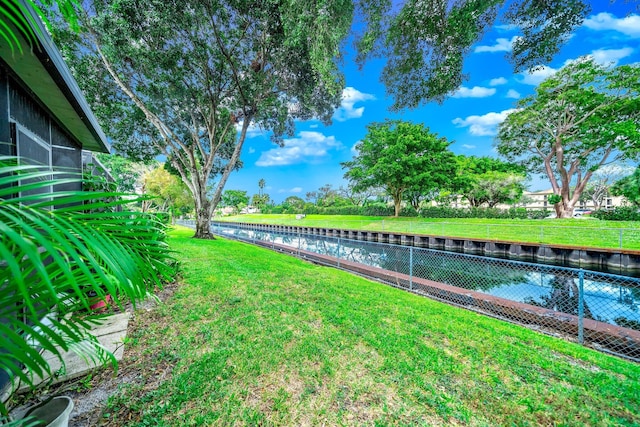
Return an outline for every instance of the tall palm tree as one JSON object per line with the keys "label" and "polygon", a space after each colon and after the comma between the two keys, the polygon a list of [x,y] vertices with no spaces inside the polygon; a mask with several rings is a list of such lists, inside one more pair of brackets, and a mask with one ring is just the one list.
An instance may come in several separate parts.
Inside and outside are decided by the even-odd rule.
{"label": "tall palm tree", "polygon": [[[63,183],[76,182],[82,177],[69,178],[69,172],[42,171],[41,167],[21,164],[15,157],[0,157],[0,267],[0,370],[4,370],[12,381],[19,380],[32,387],[34,376],[52,375],[50,368],[39,349],[49,350],[62,361],[61,354],[71,349],[94,361],[116,360],[87,332],[88,327],[99,322],[106,315],[90,312],[90,291],[103,298],[110,294],[120,306],[127,300],[135,303],[148,296],[153,288],[174,277],[174,263],[165,241],[165,225],[156,216],[125,210],[130,200],[123,200],[118,193],[75,191],[45,192]],[[0,401],[0,425],[8,410]]]}
{"label": "tall palm tree", "polygon": [[258,184],[260,189],[259,194],[262,198],[263,192],[263,190],[266,184],[266,181],[262,178],[261,177]]}

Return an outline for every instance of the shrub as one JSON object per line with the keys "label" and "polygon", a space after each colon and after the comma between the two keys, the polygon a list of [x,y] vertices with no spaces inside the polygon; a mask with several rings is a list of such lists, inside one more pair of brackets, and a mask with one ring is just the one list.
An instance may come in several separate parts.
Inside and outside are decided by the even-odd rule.
{"label": "shrub", "polygon": [[549,213],[547,210],[528,210],[524,208],[511,208],[507,210],[503,210],[495,208],[478,208],[474,207],[470,208],[434,207],[427,207],[420,210],[420,216],[427,218],[484,218],[507,219],[541,219],[547,217]]}
{"label": "shrub", "polygon": [[605,210],[601,209],[594,212],[590,215],[593,217],[604,220],[623,221],[640,221],[640,211],[637,207],[631,206],[627,206],[623,207],[616,207],[611,210]]}

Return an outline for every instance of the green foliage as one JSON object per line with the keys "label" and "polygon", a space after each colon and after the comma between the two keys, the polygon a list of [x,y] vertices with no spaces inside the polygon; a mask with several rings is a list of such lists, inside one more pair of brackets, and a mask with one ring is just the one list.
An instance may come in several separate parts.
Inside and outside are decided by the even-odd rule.
{"label": "green foliage", "polygon": [[548,196],[547,201],[552,205],[554,205],[562,202],[562,196],[555,194],[553,194]]}
{"label": "green foliage", "polygon": [[626,206],[624,207],[616,207],[612,209],[608,210],[603,210],[603,209],[592,212],[591,216],[602,220],[621,221],[640,221],[640,209],[636,206]]}
{"label": "green foliage", "polygon": [[455,173],[455,157],[448,148],[451,143],[444,138],[439,137],[421,124],[388,120],[381,123],[373,123],[368,126],[368,133],[356,147],[358,153],[352,161],[341,163],[342,167],[347,170],[344,176],[350,181],[355,191],[360,191],[373,188],[381,188],[393,198],[396,217],[400,214],[401,203],[405,196],[405,191],[417,191],[423,194],[431,192],[447,185]]}
{"label": "green foliage", "polygon": [[100,162],[111,175],[117,186],[117,191],[129,193],[134,193],[136,189],[136,184],[140,182],[145,172],[157,165],[157,161],[153,161],[148,164],[138,162],[134,162],[126,158],[116,154],[97,153],[97,157]]}
{"label": "green foliage", "polygon": [[640,154],[640,65],[624,65],[609,69],[596,63],[592,58],[586,57],[573,61],[538,86],[535,94],[519,101],[517,110],[513,111],[499,127],[497,151],[509,160],[525,166],[529,172],[546,174],[553,191],[562,198],[555,206],[558,217],[570,217],[573,209],[593,174],[605,164],[616,160],[637,159]]}
{"label": "green foliage", "polygon": [[451,186],[454,191],[467,199],[472,207],[478,207],[486,203],[489,207],[493,207],[497,204],[504,203],[512,203],[520,199],[524,190],[524,181],[526,174],[524,167],[514,163],[507,162],[491,157],[480,157],[460,155],[456,157],[457,169],[456,176]]}
{"label": "green foliage", "polygon": [[[47,349],[60,359],[62,351],[73,350],[92,360],[114,359],[97,345],[97,340],[89,335],[85,328],[99,321],[103,315],[81,312],[90,308],[89,291],[101,297],[111,295],[120,306],[127,300],[135,303],[147,297],[154,288],[173,278],[174,273],[173,260],[165,242],[165,226],[152,216],[118,209],[131,201],[120,199],[118,193],[98,193],[83,191],[50,192],[46,190],[57,184],[80,181],[80,177],[68,178],[68,173],[42,171],[36,166],[20,165],[15,158],[0,157],[0,256],[4,264],[0,272],[0,330],[1,348],[7,352],[0,353],[0,368],[6,371],[12,379],[18,378],[28,384],[32,384],[33,375],[51,374],[48,364],[34,345]],[[26,190],[45,190],[35,194],[23,195]],[[27,369],[26,375],[22,370],[22,364]],[[87,346],[85,339],[92,344]]]}
{"label": "green foliage", "polygon": [[65,31],[64,25],[53,33],[63,48],[82,87],[118,151],[137,158],[150,158],[161,152],[177,171],[194,196],[197,222],[196,237],[209,237],[209,219],[220,199],[230,173],[241,165],[238,159],[250,124],[272,131],[274,142],[281,143],[284,137],[293,133],[295,120],[317,118],[328,124],[341,99],[345,79],[336,61],[341,43],[349,31],[353,14],[353,3],[347,0],[333,0],[327,4],[299,0],[265,2],[218,0],[179,1],[150,0],[142,8],[137,0],[94,2],[91,12],[83,16],[81,34]]}
{"label": "green foliage", "polygon": [[470,76],[463,74],[464,62],[474,44],[481,40],[486,31],[496,22],[517,26],[522,31],[508,56],[517,71],[533,68],[549,61],[563,44],[582,23],[590,9],[589,2],[582,0],[543,1],[529,0],[464,0],[453,2],[446,0],[407,0],[398,3],[386,0],[363,0],[358,2],[364,26],[356,41],[359,53],[358,60],[361,64],[369,57],[380,57],[386,60],[382,76],[387,92],[394,100],[393,109],[414,108],[431,101],[443,102],[447,96],[459,88]]}
{"label": "green foliage", "polygon": [[480,208],[476,207],[466,208],[436,207],[428,207],[420,210],[420,216],[426,218],[489,218],[512,219],[540,219],[545,218],[549,215],[549,211],[545,210],[530,210],[523,208],[498,209],[494,208]]}
{"label": "green foliage", "polygon": [[633,173],[632,175],[625,177],[615,182],[611,189],[611,194],[618,196],[623,196],[636,207],[640,207],[640,166]]}
{"label": "green foliage", "polygon": [[176,176],[171,174],[161,165],[147,172],[142,176],[143,188],[145,194],[152,197],[150,200],[156,208],[162,212],[166,212],[175,217],[193,210],[193,199],[186,185]]}
{"label": "green foliage", "polygon": [[249,196],[247,195],[247,191],[237,190],[227,190],[223,193],[221,202],[223,206],[229,207],[233,207],[236,213],[240,211],[243,207],[247,206],[249,200]]}

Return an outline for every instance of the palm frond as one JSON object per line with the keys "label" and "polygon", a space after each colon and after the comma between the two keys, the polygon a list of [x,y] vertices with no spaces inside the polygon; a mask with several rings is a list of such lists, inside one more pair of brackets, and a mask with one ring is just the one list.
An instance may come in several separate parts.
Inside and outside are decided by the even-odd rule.
{"label": "palm frond", "polygon": [[[100,321],[101,315],[91,313],[89,291],[103,297],[110,293],[118,305],[128,300],[134,303],[143,299],[157,286],[171,279],[175,273],[174,262],[165,240],[165,225],[153,215],[125,210],[132,199],[123,200],[120,194],[71,191],[49,193],[45,192],[24,194],[25,190],[40,190],[64,183],[80,181],[80,177],[70,179],[68,172],[43,172],[41,168],[20,164],[15,157],[0,157],[0,275],[0,349],[0,368],[6,371],[11,379],[19,379],[32,386],[34,375],[51,374],[49,366],[40,353],[40,349],[47,349],[61,359],[61,353],[70,350],[78,351],[94,361],[114,360],[87,332],[87,326]],[[0,411],[6,414],[6,408],[0,405]]]}

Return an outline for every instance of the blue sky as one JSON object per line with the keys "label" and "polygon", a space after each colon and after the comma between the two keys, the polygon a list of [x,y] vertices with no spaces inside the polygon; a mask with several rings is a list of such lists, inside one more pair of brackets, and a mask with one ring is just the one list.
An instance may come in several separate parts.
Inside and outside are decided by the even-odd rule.
{"label": "blue sky", "polygon": [[[246,190],[250,196],[258,192],[258,182],[262,177],[266,182],[266,192],[278,203],[292,195],[304,198],[306,193],[328,183],[336,188],[346,184],[340,163],[351,159],[354,154],[353,147],[365,135],[367,124],[390,118],[422,123],[438,134],[453,142],[451,149],[455,154],[498,156],[493,149],[496,125],[501,122],[519,98],[531,94],[538,83],[558,69],[568,60],[590,54],[603,63],[625,64],[640,62],[640,14],[628,14],[630,7],[621,0],[611,4],[606,0],[593,1],[591,14],[551,63],[533,74],[523,73],[515,74],[505,57],[517,32],[504,26],[498,26],[485,34],[484,38],[474,46],[465,63],[465,71],[470,77],[456,93],[441,105],[431,103],[419,109],[393,113],[388,109],[392,102],[385,95],[385,89],[379,79],[382,61],[370,62],[361,70],[347,57],[343,63],[347,87],[343,93],[342,105],[335,113],[332,125],[326,126],[318,121],[297,122],[295,137],[285,139],[285,146],[280,148],[270,142],[268,133],[252,128],[242,151],[243,169],[232,174],[225,189]],[[529,190],[549,189],[549,184],[539,177],[531,177]]]}

